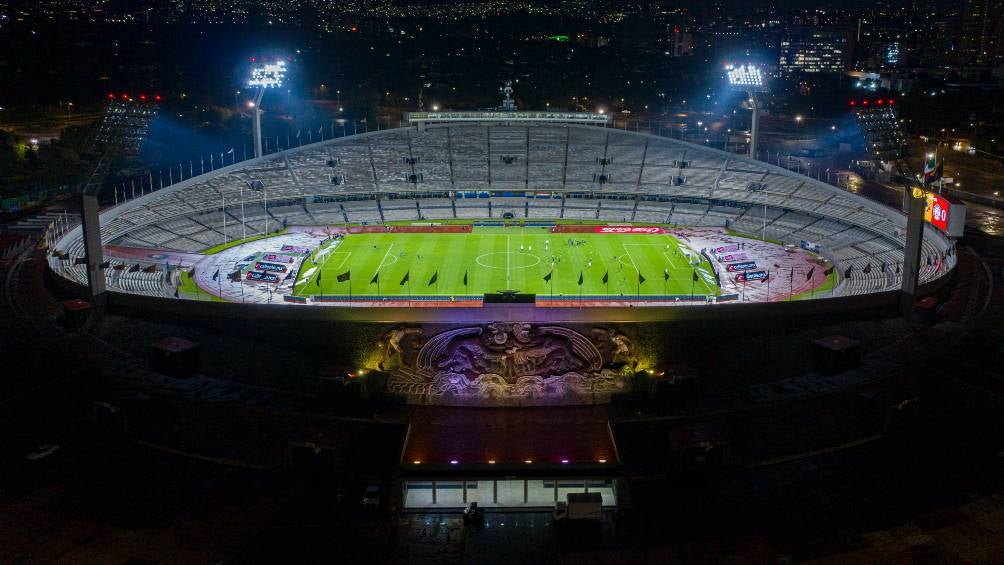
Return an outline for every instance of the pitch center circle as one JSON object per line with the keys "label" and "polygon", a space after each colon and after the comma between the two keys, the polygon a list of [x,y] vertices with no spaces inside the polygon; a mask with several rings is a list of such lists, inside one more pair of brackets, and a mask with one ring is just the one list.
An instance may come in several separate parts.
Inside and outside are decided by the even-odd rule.
{"label": "pitch center circle", "polygon": [[533,267],[541,263],[541,259],[536,255],[531,253],[509,252],[492,252],[479,255],[476,259],[476,263],[480,266],[487,268],[504,270],[507,269],[524,269]]}

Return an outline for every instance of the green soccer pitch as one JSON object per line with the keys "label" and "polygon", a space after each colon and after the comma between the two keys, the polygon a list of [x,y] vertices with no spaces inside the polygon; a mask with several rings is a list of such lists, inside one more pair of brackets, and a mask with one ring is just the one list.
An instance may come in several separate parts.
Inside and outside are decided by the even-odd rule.
{"label": "green soccer pitch", "polygon": [[[476,227],[472,233],[380,233],[347,235],[339,242],[331,242],[315,251],[304,263],[294,289],[294,296],[331,295],[349,296],[350,281],[337,281],[339,274],[350,273],[351,293],[356,296],[402,296],[409,295],[462,296],[509,290],[547,296],[584,296],[691,295],[719,295],[709,263],[669,234],[625,234],[551,233],[550,228]],[[376,274],[380,285],[371,282]],[[645,281],[639,284],[639,271]],[[608,283],[603,282],[604,274],[608,274]],[[544,280],[551,273],[550,282]]]}

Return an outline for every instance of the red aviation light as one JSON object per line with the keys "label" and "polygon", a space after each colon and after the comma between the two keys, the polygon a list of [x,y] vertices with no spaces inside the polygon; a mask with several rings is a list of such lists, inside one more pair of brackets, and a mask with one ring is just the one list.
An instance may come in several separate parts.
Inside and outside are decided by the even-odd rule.
{"label": "red aviation light", "polygon": [[851,107],[855,107],[857,104],[858,103],[854,100],[851,100],[849,104]]}

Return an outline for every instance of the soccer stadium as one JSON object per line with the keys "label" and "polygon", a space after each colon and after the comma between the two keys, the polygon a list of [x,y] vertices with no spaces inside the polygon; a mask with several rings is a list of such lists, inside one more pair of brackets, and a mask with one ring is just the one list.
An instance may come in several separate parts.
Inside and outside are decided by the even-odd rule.
{"label": "soccer stadium", "polygon": [[[59,231],[50,241],[48,271],[63,289],[83,296],[98,283],[111,318],[94,331],[132,355],[149,357],[150,370],[127,369],[128,381],[227,404],[251,402],[256,412],[222,420],[213,413],[173,415],[175,408],[160,413],[162,424],[145,428],[143,442],[197,455],[290,466],[382,464],[372,475],[394,479],[393,506],[418,511],[464,507],[473,502],[489,508],[547,508],[575,493],[599,493],[603,508],[618,508],[630,500],[624,476],[669,435],[667,460],[732,462],[732,441],[748,457],[777,457],[776,444],[751,437],[744,410],[766,403],[795,409],[887,381],[887,369],[859,368],[861,343],[838,332],[871,337],[883,349],[902,343],[905,329],[866,321],[895,314],[909,261],[904,261],[908,218],[898,210],[770,164],[648,133],[617,130],[598,114],[456,112],[410,115],[406,127],[338,137],[225,166],[163,187],[141,186],[137,196],[91,213],[100,220],[100,241],[88,245],[86,205],[82,225]],[[918,279],[923,293],[938,292],[956,268],[955,242],[929,224],[923,224]],[[273,421],[305,394],[371,417],[294,428]],[[695,417],[737,413],[725,424],[684,426],[634,421],[644,410],[668,410]],[[870,407],[835,428],[818,434],[829,442],[855,436],[874,424]],[[179,447],[189,418],[217,431],[217,446]],[[248,426],[257,429],[252,447],[245,440]],[[65,312],[89,308],[69,301]],[[801,349],[809,338],[813,356]]]}
{"label": "soccer stadium", "polygon": [[[156,190],[101,212],[107,288],[114,294],[245,303],[285,303],[292,307],[478,307],[489,293],[532,295],[539,306],[603,306],[658,307],[820,299],[887,292],[900,288],[906,218],[898,212],[829,185],[762,162],[672,139],[544,118],[540,121],[431,123],[338,138],[231,165]],[[78,228],[59,238],[51,268],[73,283],[86,284],[82,231]],[[930,226],[923,239],[920,283],[932,282],[952,270],[952,244]]]}

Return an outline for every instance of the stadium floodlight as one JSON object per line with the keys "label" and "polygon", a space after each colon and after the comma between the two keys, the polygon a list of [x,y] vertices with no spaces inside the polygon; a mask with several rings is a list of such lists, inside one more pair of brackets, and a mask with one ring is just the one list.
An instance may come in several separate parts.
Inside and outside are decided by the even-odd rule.
{"label": "stadium floodlight", "polygon": [[751,130],[749,154],[750,158],[756,159],[756,149],[758,134],[759,111],[756,94],[768,92],[767,77],[760,67],[750,64],[735,65],[730,64],[725,66],[726,76],[730,86],[733,90],[746,93],[752,108]]}
{"label": "stadium floodlight", "polygon": [[726,74],[729,82],[733,89],[748,92],[766,92],[766,79],[762,69],[753,65],[726,65]]}
{"label": "stadium floodlight", "polygon": [[251,72],[251,76],[248,82],[248,86],[264,89],[281,87],[285,78],[286,68],[287,70],[285,61],[280,60],[273,63],[266,63],[260,66],[252,68]]}
{"label": "stadium floodlight", "polygon": [[254,111],[253,130],[255,157],[262,157],[261,122],[261,101],[267,89],[282,87],[286,74],[287,68],[285,60],[278,60],[274,62],[266,62],[252,68],[247,84],[248,87],[257,89],[253,100],[248,105]]}

